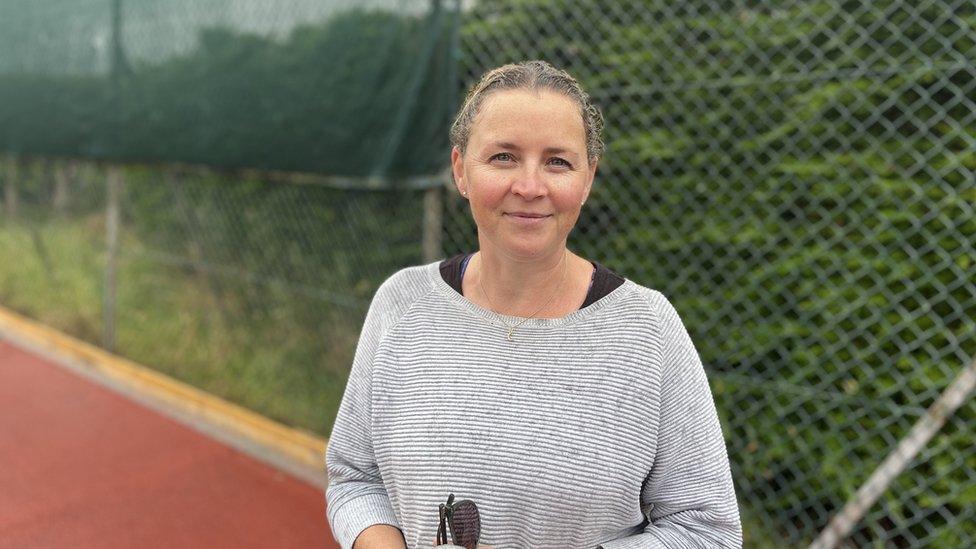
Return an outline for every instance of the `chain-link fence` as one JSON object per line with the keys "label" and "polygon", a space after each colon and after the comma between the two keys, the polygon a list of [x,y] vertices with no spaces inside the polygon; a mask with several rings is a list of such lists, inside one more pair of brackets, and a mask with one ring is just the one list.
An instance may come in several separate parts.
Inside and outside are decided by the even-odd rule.
{"label": "chain-link fence", "polygon": [[[976,3],[969,1],[719,1],[505,0],[475,3],[462,25],[462,73],[469,82],[488,67],[525,58],[543,58],[565,67],[581,79],[606,114],[608,150],[572,243],[578,251],[668,295],[681,313],[706,364],[723,421],[750,543],[795,546],[812,540],[976,353]],[[976,543],[976,406],[971,399],[887,490],[848,538],[852,545],[965,547]],[[448,250],[473,249],[475,242],[468,211],[456,197],[448,206]]]}
{"label": "chain-link fence", "polygon": [[[727,438],[748,546],[801,546],[815,539],[976,354],[976,2],[879,0],[874,2],[800,1],[785,2],[622,0],[499,0],[465,3],[456,53],[464,86],[486,69],[508,61],[540,57],[568,69],[584,83],[606,115],[608,149],[569,247],[643,284],[659,289],[675,303],[706,365]],[[114,329],[114,346],[122,352],[286,421],[327,432],[341,392],[364,305],[380,280],[400,266],[427,261],[437,241],[423,227],[440,226],[441,257],[475,249],[478,241],[468,208],[447,183],[441,190],[363,191],[258,177],[242,180],[202,173],[8,160],[0,243],[0,301],[96,342]],[[892,481],[844,540],[850,546],[964,547],[976,544],[976,403],[970,398]],[[112,172],[120,177],[118,253],[104,243],[111,229]],[[117,256],[114,327],[105,326],[106,268]]]}
{"label": "chain-link fence", "polygon": [[5,193],[0,233],[0,304],[285,422],[325,434],[334,422],[360,327],[373,291],[395,268],[422,261],[423,194],[411,189],[402,192],[331,188],[316,182],[289,182],[261,173],[249,178],[233,178],[205,171],[97,165],[89,163],[5,159],[0,160],[0,175]]}

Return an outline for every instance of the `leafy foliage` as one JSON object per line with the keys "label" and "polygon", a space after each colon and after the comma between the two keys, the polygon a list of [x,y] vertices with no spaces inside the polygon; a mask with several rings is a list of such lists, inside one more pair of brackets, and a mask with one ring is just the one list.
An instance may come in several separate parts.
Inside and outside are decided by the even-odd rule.
{"label": "leafy foliage", "polygon": [[[708,368],[725,429],[741,500],[768,532],[751,537],[808,542],[861,484],[976,351],[976,293],[971,272],[976,258],[976,157],[972,156],[976,81],[973,5],[955,6],[955,18],[944,17],[943,3],[798,1],[786,3],[746,2],[669,3],[616,0],[508,0],[478,3],[462,28],[464,74],[469,83],[490,67],[538,57],[571,71],[598,101],[606,117],[608,150],[570,245],[634,279],[666,292],[681,313]],[[918,459],[894,484],[853,536],[859,543],[966,545],[973,542],[971,448],[976,441],[964,427],[976,420],[976,408],[965,406],[933,444],[940,449]],[[455,204],[448,234],[472,235],[471,223]],[[456,249],[471,249],[473,238],[454,238]]]}

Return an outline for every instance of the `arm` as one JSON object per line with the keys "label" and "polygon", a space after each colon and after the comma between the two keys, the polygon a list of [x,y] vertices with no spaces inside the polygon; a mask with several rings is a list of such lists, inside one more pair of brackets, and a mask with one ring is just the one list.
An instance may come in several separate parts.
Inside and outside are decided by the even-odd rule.
{"label": "arm", "polygon": [[374,457],[371,425],[372,361],[378,342],[394,321],[394,313],[385,295],[389,293],[389,285],[385,283],[378,289],[367,314],[354,357],[353,363],[326,452],[326,465],[329,479],[326,491],[328,521],[334,536],[343,549],[356,548],[399,548],[406,547],[398,523]]}
{"label": "arm", "polygon": [[641,503],[650,522],[641,534],[604,543],[602,549],[670,548],[679,547],[742,547],[741,527],[725,444],[713,400],[701,361],[685,328],[674,308],[663,295],[655,291],[650,301],[658,317],[662,364],[660,411],[658,427],[657,450],[652,468],[645,479],[641,494]]}
{"label": "arm", "polygon": [[356,539],[352,549],[406,549],[406,543],[401,531],[397,528],[384,524],[376,524],[365,529]]}

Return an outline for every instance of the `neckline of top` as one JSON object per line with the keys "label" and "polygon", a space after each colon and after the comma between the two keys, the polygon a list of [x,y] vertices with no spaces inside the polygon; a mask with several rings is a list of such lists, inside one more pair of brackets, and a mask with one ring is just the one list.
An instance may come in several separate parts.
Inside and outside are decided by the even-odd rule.
{"label": "neckline of top", "polygon": [[441,260],[428,265],[427,272],[436,291],[458,308],[488,321],[493,325],[507,331],[507,327],[525,320],[517,330],[548,328],[569,325],[594,315],[603,309],[611,305],[633,290],[635,283],[625,278],[624,283],[606,295],[584,308],[576,310],[560,318],[532,318],[504,315],[477,305],[452,287],[441,277],[439,267]]}

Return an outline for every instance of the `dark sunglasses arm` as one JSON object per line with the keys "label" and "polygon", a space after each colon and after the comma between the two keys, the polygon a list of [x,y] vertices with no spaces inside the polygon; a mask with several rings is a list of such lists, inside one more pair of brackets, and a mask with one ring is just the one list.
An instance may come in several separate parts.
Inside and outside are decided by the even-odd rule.
{"label": "dark sunglasses arm", "polygon": [[446,506],[442,503],[439,508],[439,526],[437,534],[437,538],[436,542],[438,545],[447,543],[447,537],[446,522],[447,524]]}

